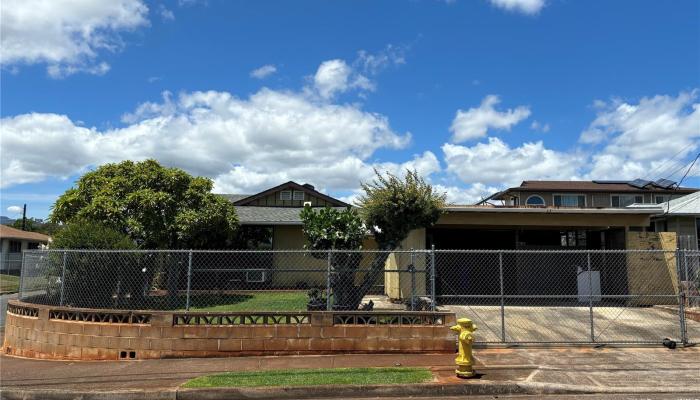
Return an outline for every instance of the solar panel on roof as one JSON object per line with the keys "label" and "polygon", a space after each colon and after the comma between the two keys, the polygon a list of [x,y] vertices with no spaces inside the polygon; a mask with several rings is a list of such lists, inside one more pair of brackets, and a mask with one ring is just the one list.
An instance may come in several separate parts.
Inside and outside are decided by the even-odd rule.
{"label": "solar panel on roof", "polygon": [[641,189],[648,185],[648,184],[652,183],[651,181],[640,179],[636,179],[634,180],[628,183],[628,184],[634,187]]}
{"label": "solar panel on roof", "polygon": [[677,182],[662,178],[655,181],[654,184],[658,186],[666,189],[670,188],[675,185],[677,184],[675,183]]}

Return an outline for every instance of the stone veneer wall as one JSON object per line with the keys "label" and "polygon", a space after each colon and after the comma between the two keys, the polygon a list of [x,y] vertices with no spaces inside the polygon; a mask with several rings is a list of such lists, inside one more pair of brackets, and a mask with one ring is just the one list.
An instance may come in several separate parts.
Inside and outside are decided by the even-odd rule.
{"label": "stone veneer wall", "polygon": [[10,301],[8,308],[3,349],[6,354],[44,359],[100,360],[177,358],[190,357],[222,357],[256,355],[322,354],[345,353],[452,353],[456,351],[455,336],[448,328],[455,323],[455,315],[451,313],[405,312],[367,313],[357,312],[243,313],[191,313],[109,310],[90,310],[47,306]]}

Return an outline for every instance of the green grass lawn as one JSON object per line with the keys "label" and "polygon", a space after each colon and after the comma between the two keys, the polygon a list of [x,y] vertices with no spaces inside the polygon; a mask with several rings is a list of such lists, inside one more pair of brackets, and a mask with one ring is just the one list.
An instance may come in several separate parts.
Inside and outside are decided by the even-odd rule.
{"label": "green grass lawn", "polygon": [[0,274],[0,293],[14,293],[18,291],[19,287],[19,277],[11,275],[4,274]]}
{"label": "green grass lawn", "polygon": [[266,291],[252,292],[253,291],[236,294],[196,294],[192,296],[190,310],[193,311],[265,311],[305,311],[307,306],[308,299],[306,291]]}
{"label": "green grass lawn", "polygon": [[186,382],[183,387],[190,388],[231,387],[291,386],[342,385],[393,384],[423,383],[432,380],[432,373],[426,368],[338,368],[334,369],[298,369],[246,372],[235,372],[199,377]]}

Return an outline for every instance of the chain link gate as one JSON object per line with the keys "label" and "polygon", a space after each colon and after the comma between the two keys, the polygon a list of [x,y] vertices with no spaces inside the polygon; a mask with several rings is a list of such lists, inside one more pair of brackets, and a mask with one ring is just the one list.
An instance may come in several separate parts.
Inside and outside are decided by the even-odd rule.
{"label": "chain link gate", "polygon": [[376,310],[453,311],[460,317],[470,317],[479,327],[477,341],[483,343],[627,343],[632,344],[659,343],[666,337],[685,343],[700,343],[700,252],[696,250],[661,251],[609,250],[411,250],[391,251],[318,251],[296,250],[247,251],[158,250],[124,251],[71,250],[24,251],[20,284],[20,300],[42,304],[90,308],[213,311],[288,311],[337,309],[345,304],[355,307],[354,294],[366,293],[359,302],[365,311],[372,307]]}

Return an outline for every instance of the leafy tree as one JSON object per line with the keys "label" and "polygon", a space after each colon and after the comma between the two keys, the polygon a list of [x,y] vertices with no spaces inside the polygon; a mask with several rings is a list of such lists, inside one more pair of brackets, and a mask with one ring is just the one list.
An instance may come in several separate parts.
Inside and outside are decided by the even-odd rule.
{"label": "leafy tree", "polygon": [[[357,211],[351,208],[340,210],[328,207],[315,212],[310,206],[306,206],[300,215],[303,222],[303,232],[308,242],[308,247],[313,250],[355,250],[360,248],[364,238],[368,233]],[[357,253],[347,252],[331,253],[330,261],[332,270],[330,282],[333,293],[333,307],[338,308],[351,307],[355,300],[356,289],[354,283],[355,274],[358,268],[361,255]],[[327,258],[327,252],[314,252],[311,254],[318,258]],[[313,296],[310,300],[314,300]]]}
{"label": "leafy tree", "polygon": [[51,216],[51,222],[65,223],[78,219],[97,221],[131,237],[139,248],[152,249],[205,248],[223,248],[228,246],[235,237],[237,222],[234,206],[227,200],[211,193],[213,185],[210,179],[202,177],[193,177],[180,169],[162,167],[155,159],[141,162],[126,161],[116,164],[106,164],[82,176],[75,186],[60,196],[54,205]]}
{"label": "leafy tree", "polygon": [[[89,307],[117,307],[120,298],[128,297],[133,301],[143,298],[143,273],[134,253],[125,253],[115,257],[113,253],[93,252],[54,252],[49,254],[54,267],[50,274],[63,278],[64,292],[64,303],[76,306]],[[64,226],[53,238],[52,247],[60,249],[118,250],[136,249],[135,243],[125,234],[98,222],[86,220],[74,220]],[[63,268],[64,261],[66,266],[64,273]],[[60,288],[55,292],[57,296]]]}
{"label": "leafy tree", "polygon": [[[67,223],[78,220],[95,221],[129,236],[140,249],[227,248],[235,240],[238,223],[234,206],[227,200],[210,192],[214,185],[209,178],[191,176],[181,169],[162,167],[155,159],[139,162],[126,161],[114,164],[107,164],[83,175],[73,187],[60,196],[54,205],[51,216],[52,222]],[[175,305],[179,282],[183,273],[182,261],[178,254],[158,253],[155,262],[158,279],[166,282],[170,302]]]}
{"label": "leafy tree", "polygon": [[309,243],[309,247],[315,250],[344,249],[358,249],[367,230],[372,233],[381,251],[377,252],[367,272],[358,286],[354,284],[355,273],[360,261],[359,253],[343,253],[331,262],[334,272],[332,279],[338,280],[332,284],[334,292],[334,307],[340,309],[356,309],[365,295],[382,272],[390,251],[396,249],[412,230],[429,227],[436,223],[443,211],[446,203],[444,194],[436,193],[430,185],[414,171],[408,171],[403,179],[388,173],[384,175],[377,172],[373,182],[361,184],[364,194],[358,199],[359,215],[351,209],[342,212],[328,208],[316,213],[307,207],[301,214],[304,225],[304,233]]}
{"label": "leafy tree", "polygon": [[[54,235],[61,227],[62,225],[48,221],[40,221],[36,219],[32,218],[27,218],[25,224],[24,230],[26,231],[43,233],[50,236]],[[17,229],[22,229],[22,220],[21,218],[14,221],[11,226]]]}

